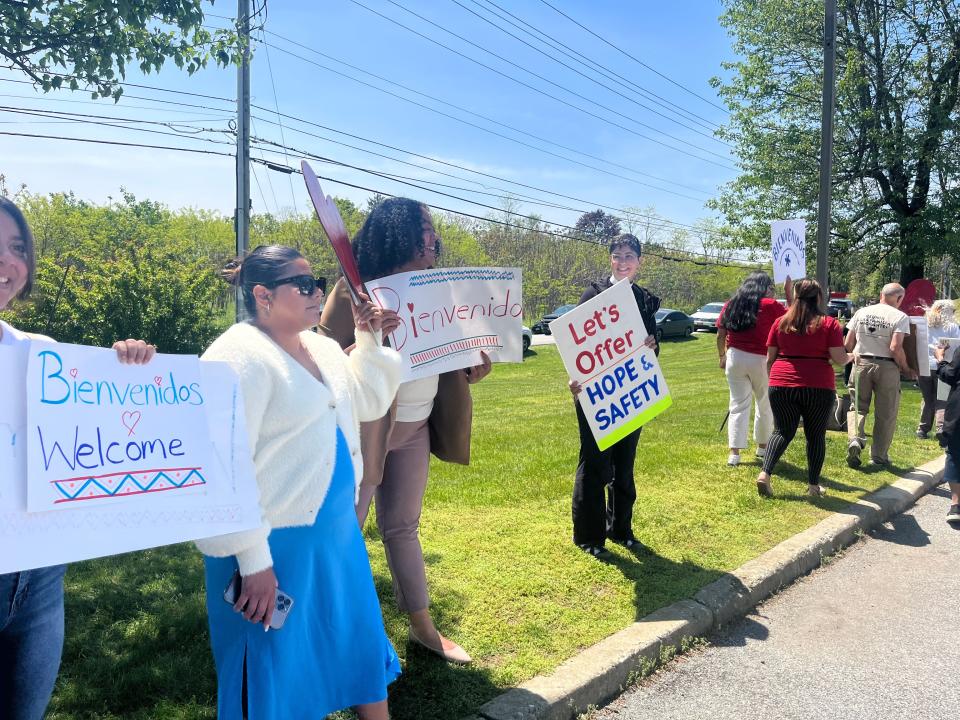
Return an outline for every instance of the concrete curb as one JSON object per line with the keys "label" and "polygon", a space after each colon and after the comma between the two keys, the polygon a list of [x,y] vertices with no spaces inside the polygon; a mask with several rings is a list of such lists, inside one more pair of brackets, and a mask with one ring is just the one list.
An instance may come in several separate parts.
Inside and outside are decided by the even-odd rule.
{"label": "concrete curb", "polygon": [[683,639],[705,635],[743,616],[759,603],[819,566],[824,558],[855,542],[859,536],[913,505],[918,499],[942,481],[945,458],[941,457],[912,470],[909,474],[787,540],[703,588],[691,599],[681,600],[661,609],[581,652],[561,665],[550,675],[537,676],[491,700],[466,720],[571,720],[590,707],[605,704],[622,692],[644,664],[657,663],[665,649],[677,649]]}

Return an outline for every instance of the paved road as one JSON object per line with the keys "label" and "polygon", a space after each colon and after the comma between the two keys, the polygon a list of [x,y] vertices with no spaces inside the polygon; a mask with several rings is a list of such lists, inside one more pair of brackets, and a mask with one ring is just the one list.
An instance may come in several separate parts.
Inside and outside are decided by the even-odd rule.
{"label": "paved road", "polygon": [[708,648],[680,659],[595,715],[596,720],[674,720],[848,720],[854,718],[928,720],[958,716],[957,676],[960,666],[957,618],[960,599],[960,532],[945,524],[949,500],[945,484],[828,565],[805,578],[714,639]]}

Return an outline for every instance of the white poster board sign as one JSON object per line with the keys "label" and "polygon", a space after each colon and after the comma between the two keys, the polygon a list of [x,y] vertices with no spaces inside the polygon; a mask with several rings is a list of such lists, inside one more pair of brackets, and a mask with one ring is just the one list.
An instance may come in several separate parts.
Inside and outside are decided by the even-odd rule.
{"label": "white poster board sign", "polygon": [[[0,453],[0,544],[4,549],[0,556],[0,574],[95,558],[251,529],[261,526],[259,498],[246,428],[242,395],[236,375],[226,363],[200,362],[198,386],[204,397],[203,432],[210,443],[203,491],[180,495],[176,493],[146,493],[139,497],[120,497],[116,503],[67,503],[67,507],[28,513],[28,453],[33,451],[28,432],[26,375],[30,357],[43,350],[67,346],[36,342],[9,348],[0,346],[0,378],[9,379],[20,399],[0,404],[0,444],[13,439]],[[155,370],[152,362],[142,368]]]}
{"label": "white poster board sign", "polygon": [[365,283],[371,299],[381,307],[397,311],[401,326],[390,335],[391,346],[401,354],[404,362],[403,382],[481,364],[480,351],[486,352],[493,362],[522,362],[522,276],[520,268],[494,268],[466,267],[400,273]]}
{"label": "white poster board sign", "polygon": [[771,227],[772,256],[775,283],[783,283],[788,276],[792,279],[798,279],[806,277],[805,233],[805,221],[800,219],[774,221]]}
{"label": "white poster board sign", "polygon": [[205,492],[208,476],[214,469],[198,358],[194,356],[158,355],[147,365],[122,365],[112,350],[54,343],[32,343],[27,372],[28,510],[34,512],[61,509],[82,504],[88,507],[126,505],[146,507],[165,502],[171,496]]}
{"label": "white poster board sign", "polygon": [[648,422],[671,406],[672,399],[654,350],[644,345],[647,333],[629,281],[623,280],[550,323],[550,329],[570,378],[580,383],[582,389],[578,400],[600,449],[604,450]]}

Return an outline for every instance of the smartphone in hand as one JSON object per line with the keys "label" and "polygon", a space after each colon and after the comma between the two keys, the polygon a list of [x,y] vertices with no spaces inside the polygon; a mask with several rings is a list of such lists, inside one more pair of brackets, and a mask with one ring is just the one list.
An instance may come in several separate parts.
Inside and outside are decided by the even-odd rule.
{"label": "smartphone in hand", "polygon": [[[278,588],[276,592],[275,608],[270,623],[270,628],[277,630],[282,628],[294,602],[293,598]],[[224,591],[223,597],[224,601],[233,606],[240,595],[242,581],[242,577],[238,571],[236,571]]]}

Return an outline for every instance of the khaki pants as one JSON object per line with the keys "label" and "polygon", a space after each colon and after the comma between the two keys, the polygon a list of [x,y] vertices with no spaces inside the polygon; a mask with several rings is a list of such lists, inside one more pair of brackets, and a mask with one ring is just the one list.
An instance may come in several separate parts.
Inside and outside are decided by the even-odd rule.
{"label": "khaki pants", "polygon": [[857,363],[851,375],[849,386],[851,397],[851,408],[847,418],[848,436],[851,441],[857,438],[864,447],[866,443],[864,428],[866,416],[869,412],[871,399],[875,397],[873,437],[871,451],[871,459],[875,462],[889,462],[888,453],[895,431],[900,399],[900,370],[895,362],[888,360],[873,360],[862,357]]}

